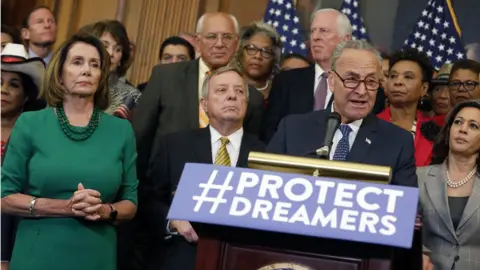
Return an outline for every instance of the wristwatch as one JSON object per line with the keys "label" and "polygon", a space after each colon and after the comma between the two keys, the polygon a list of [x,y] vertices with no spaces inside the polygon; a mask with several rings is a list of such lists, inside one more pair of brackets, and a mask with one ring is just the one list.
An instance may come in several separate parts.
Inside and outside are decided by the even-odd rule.
{"label": "wristwatch", "polygon": [[116,209],[113,205],[114,204],[108,204],[109,208],[110,206],[111,211],[109,216],[109,220],[110,222],[114,222],[116,220],[118,213],[118,211]]}

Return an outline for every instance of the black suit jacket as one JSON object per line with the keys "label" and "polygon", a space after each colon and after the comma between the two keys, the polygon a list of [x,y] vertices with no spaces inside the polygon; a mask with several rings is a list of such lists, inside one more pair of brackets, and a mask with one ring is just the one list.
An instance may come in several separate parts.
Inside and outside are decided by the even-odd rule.
{"label": "black suit jacket", "polygon": [[[158,65],[154,68],[150,79],[145,90],[139,100],[135,109],[132,123],[135,133],[137,141],[137,151],[138,155],[137,164],[137,172],[139,180],[143,182],[152,150],[156,148],[155,142],[163,135],[174,132],[198,128],[199,126],[199,107],[198,82],[199,60],[184,62],[174,63],[166,65]],[[249,88],[249,101],[246,114],[244,121],[244,127],[245,131],[255,135],[259,135],[263,112],[263,97],[261,93],[253,88]]]}
{"label": "black suit jacket", "polygon": [[[161,139],[158,150],[152,159],[148,173],[147,181],[140,183],[142,194],[147,194],[148,201],[143,203],[144,209],[139,201],[141,213],[148,212],[146,216],[155,241],[153,250],[160,250],[153,254],[149,264],[151,269],[193,269],[196,250],[195,246],[189,243],[182,236],[174,236],[166,242],[164,240],[166,225],[166,220],[173,193],[178,185],[185,163],[199,163],[212,164],[211,137],[209,127],[206,128],[168,134]],[[247,167],[248,163],[248,155],[250,151],[265,151],[265,145],[254,136],[245,132],[242,139],[239,155],[237,163],[237,167]],[[153,188],[147,187],[150,182]],[[157,253],[163,253],[162,257]]]}
{"label": "black suit jacket", "polygon": [[[391,184],[418,187],[414,154],[414,145],[411,133],[399,127],[378,118],[375,115],[371,114],[364,119],[349,153],[346,161],[392,167],[392,174]],[[282,120],[276,133],[267,148],[268,152],[298,156],[308,156],[323,145],[325,130],[325,124],[331,110],[322,110],[300,115],[294,115],[288,116]]]}
{"label": "black suit jacket", "polygon": [[[272,138],[276,131],[279,123],[285,116],[293,114],[300,114],[313,112],[314,100],[315,66],[313,65],[308,67],[283,71],[275,77],[272,83],[272,88],[268,100],[268,106],[264,118],[262,134],[262,138],[266,143]],[[376,101],[372,113],[377,114],[384,110],[385,104],[385,95],[382,89],[378,89]],[[332,97],[329,101],[327,108],[331,107]]]}

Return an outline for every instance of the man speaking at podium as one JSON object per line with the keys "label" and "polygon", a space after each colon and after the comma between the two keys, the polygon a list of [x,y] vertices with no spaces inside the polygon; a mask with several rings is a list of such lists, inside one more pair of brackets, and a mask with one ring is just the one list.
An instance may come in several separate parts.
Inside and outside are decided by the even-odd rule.
{"label": "man speaking at podium", "polygon": [[334,96],[332,109],[322,110],[300,115],[291,115],[286,117],[280,122],[278,129],[267,148],[267,152],[298,156],[324,155],[326,159],[392,167],[392,173],[391,184],[417,187],[417,180],[414,153],[414,147],[412,134],[405,130],[385,121],[378,119],[371,111],[375,103],[376,95],[380,83],[381,73],[381,58],[379,53],[367,42],[359,40],[351,40],[339,44],[332,53],[331,66],[328,76],[329,86]]}

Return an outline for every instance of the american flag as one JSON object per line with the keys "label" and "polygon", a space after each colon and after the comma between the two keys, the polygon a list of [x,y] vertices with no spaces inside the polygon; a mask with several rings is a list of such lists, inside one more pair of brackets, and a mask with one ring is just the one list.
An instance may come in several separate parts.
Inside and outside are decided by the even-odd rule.
{"label": "american flag", "polygon": [[450,0],[430,0],[426,8],[422,11],[422,15],[417,22],[415,27],[412,33],[404,43],[404,48],[413,48],[425,53],[430,59],[432,65],[438,70],[444,63],[451,63],[464,58],[465,54],[464,46],[462,45],[460,28],[457,23]]}
{"label": "american flag", "polygon": [[293,0],[270,0],[267,7],[264,17],[264,21],[275,28],[281,37],[283,44],[283,48],[282,53],[297,53],[306,56],[307,54],[306,46],[304,42],[304,38],[302,34],[299,18],[297,15]]}
{"label": "american flag", "polygon": [[344,0],[340,9],[342,13],[346,15],[350,21],[353,30],[352,35],[352,39],[356,39],[368,41],[369,39],[366,29],[364,25],[363,19],[360,13],[359,0]]}

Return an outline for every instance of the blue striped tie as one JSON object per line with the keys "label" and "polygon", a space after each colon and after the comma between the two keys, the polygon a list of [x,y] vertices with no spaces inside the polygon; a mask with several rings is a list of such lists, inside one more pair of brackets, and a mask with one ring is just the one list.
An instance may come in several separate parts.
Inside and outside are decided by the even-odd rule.
{"label": "blue striped tie", "polygon": [[344,161],[348,160],[347,159],[348,154],[350,150],[349,139],[349,135],[352,130],[349,126],[350,125],[341,124],[339,128],[342,134],[342,138],[339,141],[336,148],[333,158],[333,160]]}

